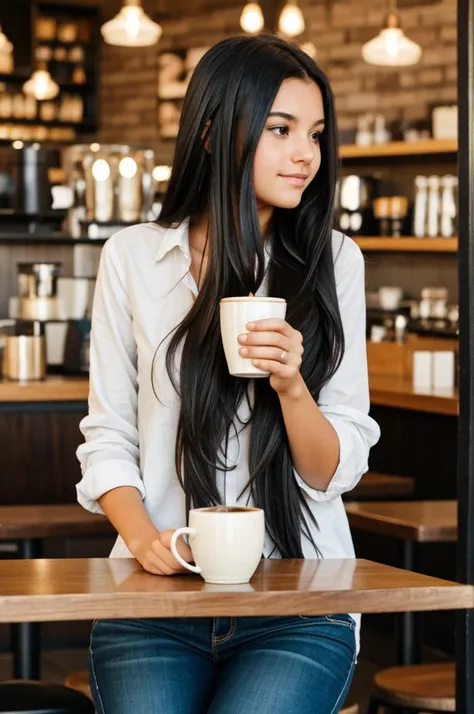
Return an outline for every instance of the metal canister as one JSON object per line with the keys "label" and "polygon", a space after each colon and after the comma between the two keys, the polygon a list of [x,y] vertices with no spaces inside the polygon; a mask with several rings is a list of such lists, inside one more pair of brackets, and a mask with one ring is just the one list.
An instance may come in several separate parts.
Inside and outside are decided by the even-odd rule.
{"label": "metal canister", "polygon": [[2,376],[7,379],[18,381],[43,380],[46,375],[46,357],[45,340],[44,335],[38,334],[31,335],[8,335],[4,337],[2,368]]}
{"label": "metal canister", "polygon": [[19,318],[26,320],[41,320],[41,321],[58,319],[57,280],[61,266],[61,262],[31,262],[33,263],[18,263]]}

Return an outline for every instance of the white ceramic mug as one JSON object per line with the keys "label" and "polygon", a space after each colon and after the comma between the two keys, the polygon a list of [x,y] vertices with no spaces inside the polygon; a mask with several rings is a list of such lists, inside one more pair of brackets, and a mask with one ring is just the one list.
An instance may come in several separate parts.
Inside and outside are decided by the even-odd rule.
{"label": "white ceramic mug", "polygon": [[223,298],[220,302],[220,320],[221,332],[224,350],[230,374],[239,377],[268,377],[269,373],[258,368],[253,365],[250,358],[240,357],[239,350],[242,346],[238,341],[238,337],[247,332],[246,324],[262,319],[273,318],[285,319],[287,305],[285,300],[281,298],[260,297],[250,296],[246,297]]}
{"label": "white ceramic mug", "polygon": [[[265,533],[264,513],[262,509],[247,507],[235,507],[220,506],[189,510],[189,527],[184,527],[175,531],[171,540],[171,551],[178,562],[193,573],[200,574],[207,583],[222,584],[234,584],[247,583],[253,575],[262,557]],[[189,534],[189,543],[196,565],[188,564],[177,551],[177,539],[184,534]]]}

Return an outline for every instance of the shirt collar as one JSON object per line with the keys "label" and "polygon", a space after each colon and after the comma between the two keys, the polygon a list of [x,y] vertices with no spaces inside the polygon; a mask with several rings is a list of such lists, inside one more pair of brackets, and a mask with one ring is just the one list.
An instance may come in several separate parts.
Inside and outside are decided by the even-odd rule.
{"label": "shirt collar", "polygon": [[179,248],[187,259],[189,256],[189,219],[184,219],[181,224],[176,224],[166,229],[158,251],[154,259],[154,262],[159,262],[171,251],[179,246]]}

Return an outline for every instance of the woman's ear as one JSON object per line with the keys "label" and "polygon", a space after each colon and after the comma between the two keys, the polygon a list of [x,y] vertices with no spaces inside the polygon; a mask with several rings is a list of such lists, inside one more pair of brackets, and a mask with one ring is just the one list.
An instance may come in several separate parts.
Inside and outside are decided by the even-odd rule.
{"label": "woman's ear", "polygon": [[210,142],[210,138],[209,134],[211,125],[211,121],[207,120],[203,131],[201,137],[205,149],[209,154],[211,153]]}

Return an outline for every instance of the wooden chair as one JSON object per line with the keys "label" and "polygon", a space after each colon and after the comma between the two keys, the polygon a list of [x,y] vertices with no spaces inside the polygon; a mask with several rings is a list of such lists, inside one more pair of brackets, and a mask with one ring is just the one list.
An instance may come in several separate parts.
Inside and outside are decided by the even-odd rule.
{"label": "wooden chair", "polygon": [[[82,693],[90,697],[91,696],[88,673],[86,670],[81,670],[70,673],[65,680],[65,685]],[[340,714],[359,714],[359,708],[357,704],[353,704],[351,705],[345,706],[340,710]]]}
{"label": "wooden chair", "polygon": [[94,706],[90,700],[80,692],[71,690],[62,685],[54,685],[30,681],[17,680],[13,681],[0,682],[0,714],[40,714],[94,714]]}
{"label": "wooden chair", "polygon": [[455,663],[441,663],[390,668],[377,673],[374,679],[374,686],[369,705],[368,714],[378,714],[380,707],[390,707],[394,714],[403,710],[428,713],[449,712],[455,712]]}

